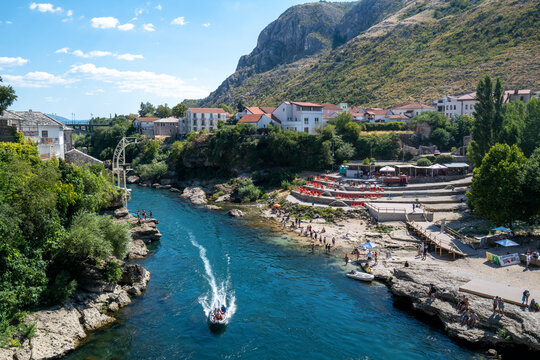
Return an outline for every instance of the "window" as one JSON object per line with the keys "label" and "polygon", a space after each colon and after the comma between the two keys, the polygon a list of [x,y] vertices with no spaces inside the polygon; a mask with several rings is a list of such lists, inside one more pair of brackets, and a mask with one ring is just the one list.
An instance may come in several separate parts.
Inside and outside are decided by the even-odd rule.
{"label": "window", "polygon": [[193,119],[193,126],[195,126],[196,128],[197,123],[196,119]]}
{"label": "window", "polygon": [[319,119],[317,116],[314,120],[315,124],[319,124]]}
{"label": "window", "polygon": [[454,105],[453,109],[456,110],[456,105]]}
{"label": "window", "polygon": [[211,118],[209,125],[210,123],[210,126],[213,126],[213,121]]}
{"label": "window", "polygon": [[448,105],[446,105],[446,110],[448,110]]}
{"label": "window", "polygon": [[307,127],[305,127],[304,130],[305,133],[309,133],[309,128]]}
{"label": "window", "polygon": [[304,118],[304,124],[309,124],[309,118]]}
{"label": "window", "polygon": [[42,130],[42,138],[48,138],[48,130]]}
{"label": "window", "polygon": [[465,110],[468,110],[468,105],[465,105]]}

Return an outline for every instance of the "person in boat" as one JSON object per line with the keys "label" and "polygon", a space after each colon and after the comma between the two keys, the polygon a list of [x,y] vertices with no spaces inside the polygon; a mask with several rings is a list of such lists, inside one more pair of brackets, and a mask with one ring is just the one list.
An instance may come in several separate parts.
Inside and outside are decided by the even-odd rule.
{"label": "person in boat", "polygon": [[225,314],[227,310],[226,306],[224,305],[222,305],[221,310],[222,313]]}
{"label": "person in boat", "polygon": [[366,273],[370,273],[371,271],[370,266],[369,268],[369,264],[366,263],[366,265],[364,269],[364,270]]}

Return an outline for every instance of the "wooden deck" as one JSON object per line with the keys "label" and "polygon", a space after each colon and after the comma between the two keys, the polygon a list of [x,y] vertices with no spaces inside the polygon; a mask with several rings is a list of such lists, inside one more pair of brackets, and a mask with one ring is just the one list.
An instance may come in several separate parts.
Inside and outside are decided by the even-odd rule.
{"label": "wooden deck", "polygon": [[437,249],[442,257],[442,251],[444,250],[453,255],[453,257],[460,256],[464,257],[476,254],[476,251],[466,244],[465,244],[455,237],[449,234],[440,231],[440,228],[430,222],[423,222],[421,223],[412,221],[408,221],[407,224],[412,231],[425,241],[434,245],[437,252]]}
{"label": "wooden deck", "polygon": [[[524,289],[519,288],[503,284],[488,281],[480,279],[474,279],[459,288],[460,291],[469,293],[483,297],[492,299],[496,296],[502,297],[505,302],[517,305],[522,305],[522,297]],[[529,301],[533,299],[540,300],[540,291],[533,289],[527,289],[530,292]]]}

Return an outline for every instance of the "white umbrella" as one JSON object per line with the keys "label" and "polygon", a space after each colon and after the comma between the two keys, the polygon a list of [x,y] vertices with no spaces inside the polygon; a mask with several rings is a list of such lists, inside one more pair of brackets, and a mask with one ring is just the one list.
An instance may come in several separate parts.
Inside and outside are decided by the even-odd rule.
{"label": "white umbrella", "polygon": [[382,172],[395,172],[395,168],[389,166],[385,166],[378,171]]}

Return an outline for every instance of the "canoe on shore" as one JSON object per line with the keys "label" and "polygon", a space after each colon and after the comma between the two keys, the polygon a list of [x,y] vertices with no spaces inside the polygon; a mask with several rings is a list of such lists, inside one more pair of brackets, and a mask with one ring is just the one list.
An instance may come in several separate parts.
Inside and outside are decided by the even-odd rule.
{"label": "canoe on shore", "polygon": [[363,272],[355,271],[357,270],[352,270],[352,271],[346,274],[346,276],[352,279],[358,280],[361,281],[370,282],[374,280],[374,275]]}

